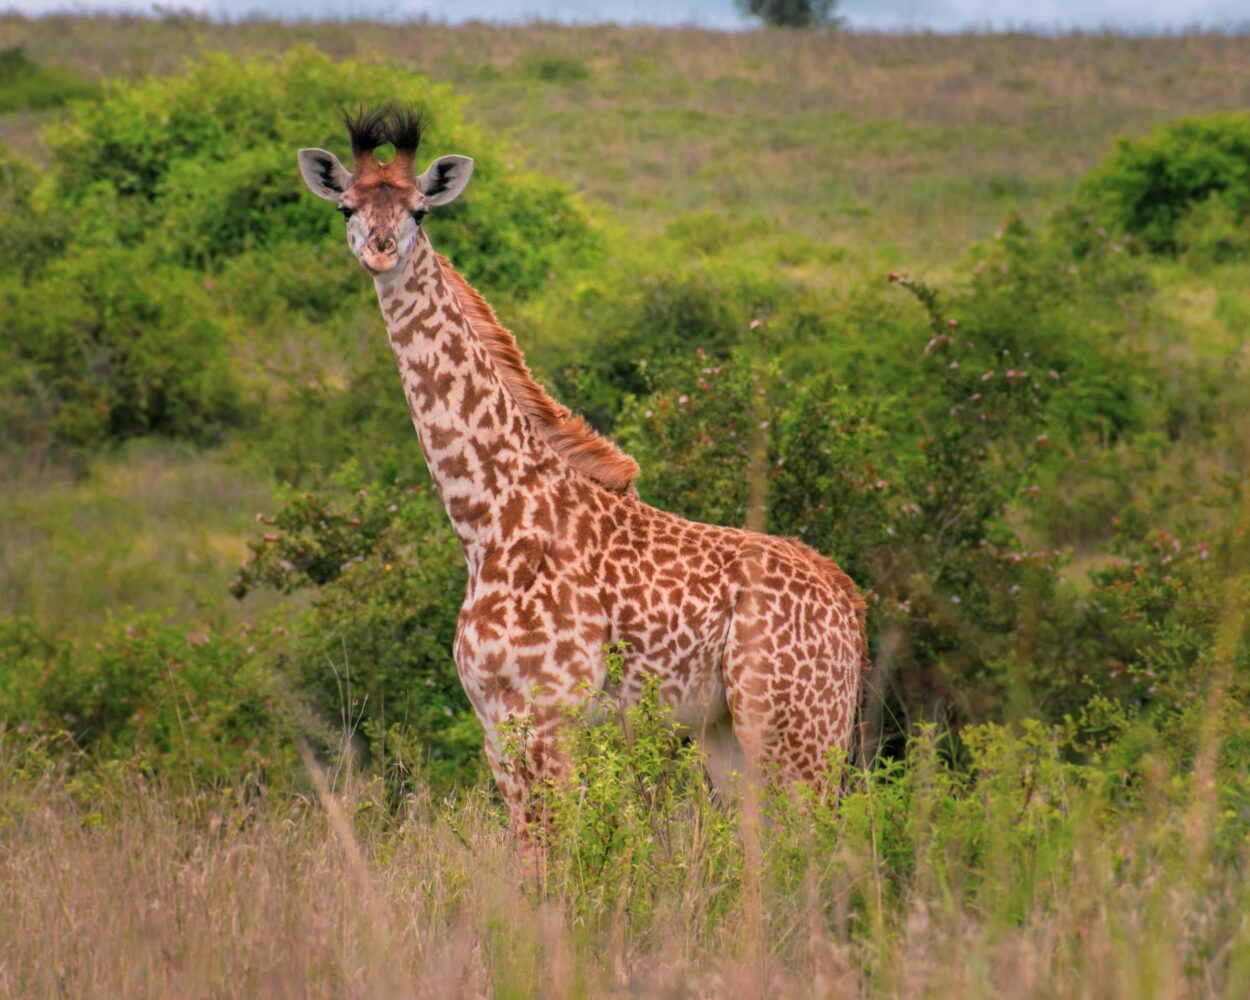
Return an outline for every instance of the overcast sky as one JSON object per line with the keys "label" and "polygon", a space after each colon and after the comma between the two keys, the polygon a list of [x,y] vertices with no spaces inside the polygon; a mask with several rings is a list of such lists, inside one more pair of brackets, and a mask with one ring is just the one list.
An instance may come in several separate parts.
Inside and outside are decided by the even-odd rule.
{"label": "overcast sky", "polygon": [[[868,29],[930,29],[939,31],[1016,28],[1157,31],[1191,28],[1250,29],[1250,0],[928,0],[843,0],[840,10],[850,27]],[[235,18],[262,10],[267,15],[297,18],[420,17],[452,21],[471,19],[517,21],[536,18],[578,22],[608,21],[665,24],[689,23],[710,27],[735,28],[745,24],[730,0],[456,0],[455,4],[433,0],[165,0],[165,8],[190,8],[216,17]],[[32,13],[60,10],[85,11],[104,9],[152,10],[152,3],[137,0],[0,0],[0,8]]]}

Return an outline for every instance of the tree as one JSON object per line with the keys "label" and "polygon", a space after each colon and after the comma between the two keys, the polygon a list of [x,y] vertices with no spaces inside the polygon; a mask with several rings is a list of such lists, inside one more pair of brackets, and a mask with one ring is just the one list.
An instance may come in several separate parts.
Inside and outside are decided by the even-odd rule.
{"label": "tree", "polygon": [[840,23],[835,14],[841,0],[736,0],[739,8],[746,15],[759,18],[766,24],[773,27],[800,28],[833,27]]}

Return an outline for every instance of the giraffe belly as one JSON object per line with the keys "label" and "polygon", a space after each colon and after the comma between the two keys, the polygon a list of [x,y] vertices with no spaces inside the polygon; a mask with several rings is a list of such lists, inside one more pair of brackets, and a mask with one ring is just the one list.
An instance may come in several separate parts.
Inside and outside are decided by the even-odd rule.
{"label": "giraffe belly", "polygon": [[672,706],[675,720],[683,727],[696,733],[729,719],[730,715],[719,655],[714,664],[700,663],[691,665],[688,682],[680,686],[674,684],[671,694],[665,694],[666,702]]}
{"label": "giraffe belly", "polygon": [[628,701],[636,701],[641,694],[644,677],[652,673],[660,678],[660,697],[672,709],[675,721],[694,733],[730,718],[722,667],[727,635],[727,624],[714,624],[715,615],[709,613],[671,624],[673,628],[645,635],[622,635],[630,644],[626,657],[626,670],[621,692]]}

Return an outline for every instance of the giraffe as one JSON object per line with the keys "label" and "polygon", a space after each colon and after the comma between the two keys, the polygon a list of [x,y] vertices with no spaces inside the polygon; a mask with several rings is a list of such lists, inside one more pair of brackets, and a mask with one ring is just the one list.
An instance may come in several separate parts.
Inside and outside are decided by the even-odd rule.
{"label": "giraffe", "polygon": [[[474,161],[455,154],[438,158],[418,177],[413,167],[423,122],[410,108],[392,105],[344,118],[354,158],[350,173],[330,151],[303,148],[298,155],[302,176],[313,193],[335,204],[346,220],[348,246],[372,278],[427,467],[468,563],[468,581],[453,648],[458,675],[485,732],[485,752],[518,835],[525,843],[538,818],[532,792],[537,781],[564,779],[569,770],[559,733],[570,707],[609,684],[604,646],[624,640],[629,648],[616,693],[627,702],[636,701],[650,672],[679,724],[699,739],[718,789],[740,768],[770,768],[783,780],[825,789],[828,751],[849,745],[867,658],[864,603],[850,580],[833,562],[796,540],[692,522],[642,503],[635,490],[638,464],[547,394],[531,375],[514,338],[479,293],[431,245],[423,223],[427,213],[449,203],[467,187]],[[525,737],[520,751],[506,737],[514,724],[523,721]],[[396,153],[382,164],[373,152],[388,141]]]}

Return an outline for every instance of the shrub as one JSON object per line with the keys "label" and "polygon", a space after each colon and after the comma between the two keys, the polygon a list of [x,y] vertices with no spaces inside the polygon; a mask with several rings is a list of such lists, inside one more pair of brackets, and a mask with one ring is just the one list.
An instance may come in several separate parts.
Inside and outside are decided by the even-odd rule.
{"label": "shrub", "polygon": [[34,248],[46,248],[48,235],[39,222],[32,200],[37,174],[33,167],[16,156],[0,142],[0,218],[4,224],[0,228],[0,275],[13,274],[28,274],[39,266],[42,256]]}
{"label": "shrub", "polygon": [[250,544],[251,554],[233,588],[237,597],[260,585],[286,592],[313,587],[313,609],[301,620],[296,637],[279,653],[280,668],[312,695],[312,706],[323,720],[338,720],[342,728],[360,732],[364,748],[376,759],[397,746],[407,747],[408,766],[419,767],[439,789],[474,778],[480,767],[482,731],[466,700],[451,654],[465,574],[463,558],[437,497],[424,487],[382,483],[360,489],[358,475],[350,466],[339,473],[339,483],[354,488],[342,502],[312,494],[293,495],[266,525],[270,529]]}
{"label": "shrub", "polygon": [[673,358],[688,358],[693,348],[702,350],[709,363],[728,357],[734,347],[741,343],[753,317],[774,313],[798,291],[785,282],[752,269],[721,265],[714,269],[699,265],[663,270],[625,268],[603,281],[585,279],[574,289],[566,310],[578,317],[578,341],[587,360],[568,361],[566,356],[558,359],[557,387],[560,398],[601,427],[610,427],[617,418],[626,397],[644,395],[662,383],[666,367]]}
{"label": "shrub", "polygon": [[75,71],[63,68],[51,69],[40,66],[28,57],[22,46],[0,50],[0,114],[25,110],[40,111],[61,106],[71,101],[97,97],[98,88]]}
{"label": "shrub", "polygon": [[521,72],[525,76],[548,83],[565,84],[574,83],[587,79],[591,76],[591,72],[584,62],[570,55],[551,53],[536,53],[525,58],[521,64]]}
{"label": "shrub", "polygon": [[1174,254],[1180,245],[1178,229],[1192,209],[1218,198],[1218,210],[1236,224],[1244,224],[1250,212],[1250,113],[1216,114],[1178,120],[1143,138],[1118,140],[1116,152],[1083,180],[1078,194],[1078,210],[1096,222],[1141,239],[1147,250]]}
{"label": "shrub", "polygon": [[[304,189],[295,166],[294,151],[308,145],[342,150],[345,140],[336,109],[396,100],[421,106],[431,117],[420,155],[431,160],[445,151],[472,154],[479,175],[465,199],[431,223],[439,232],[438,243],[466,273],[492,291],[524,296],[541,287],[561,254],[584,250],[589,235],[583,216],[562,186],[506,171],[499,148],[465,125],[450,91],[397,64],[334,61],[313,48],[298,48],[278,57],[241,60],[215,54],[188,65],[184,75],[115,86],[103,102],[80,109],[69,121],[48,131],[61,198],[68,210],[80,209],[79,226],[91,227],[86,210],[102,190],[125,206],[108,238],[139,242],[155,240],[185,261],[208,266],[251,250],[297,241],[310,255],[327,242],[343,251],[342,222]],[[334,270],[355,268],[345,250],[330,260]],[[253,257],[252,266],[265,267],[264,257]]]}
{"label": "shrub", "polygon": [[[559,893],[580,923],[593,930],[644,938],[654,931],[655,912],[674,896],[688,899],[682,923],[693,930],[714,928],[737,898],[743,856],[735,815],[714,803],[698,746],[683,737],[670,709],[660,700],[658,679],[647,677],[637,705],[627,706],[608,692],[591,692],[585,705],[570,713],[567,747],[572,763],[571,782],[561,787],[537,787],[536,796],[549,826],[534,831],[547,852]],[[505,732],[505,763],[523,767],[524,722]],[[624,644],[605,651],[610,676],[621,668]],[[703,878],[717,887],[713,893],[683,894]]]}
{"label": "shrub", "polygon": [[282,776],[292,762],[285,733],[264,665],[263,636],[177,628],[150,617],[109,625],[92,646],[44,637],[28,620],[0,620],[0,724],[33,739],[65,733],[89,765],[112,760],[128,761],[189,791],[220,785],[238,785]]}
{"label": "shrub", "polygon": [[1092,251],[1077,268],[1058,240],[1012,221],[994,246],[980,250],[970,281],[946,295],[898,274],[895,281],[918,299],[923,313],[868,289],[854,294],[845,307],[793,305],[748,331],[727,360],[701,349],[651,363],[646,372],[652,391],[626,398],[615,433],[641,465],[640,489],[647,500],[692,519],[744,525],[752,489],[767,497],[769,532],[798,537],[834,558],[870,596],[870,620],[894,719],[944,717],[956,724],[1038,711],[1053,721],[1082,704],[1081,658],[1070,654],[1023,665],[1016,656],[1021,628],[1041,627],[1047,641],[1061,642],[1062,629],[1047,616],[1061,614],[1055,589],[1066,558],[1057,548],[1029,542],[1039,509],[1061,518],[1062,503],[1049,504],[1039,484],[1052,482],[1066,466],[1065,452],[1128,437],[1141,425],[1162,381],[1150,366],[1121,346],[1125,325],[1145,296],[1137,262],[1122,252]]}
{"label": "shrub", "polygon": [[6,417],[5,435],[12,441],[31,443],[53,440],[79,446],[151,432],[208,440],[243,416],[241,392],[228,362],[228,331],[194,273],[162,263],[144,249],[89,248],[48,266],[30,281],[0,280],[0,294],[17,371],[14,389],[2,402]]}
{"label": "shrub", "polygon": [[1193,205],[1177,223],[1175,234],[1177,248],[1196,266],[1211,263],[1221,264],[1241,259],[1250,253],[1250,220],[1244,208],[1237,205],[1236,200],[1222,192],[1211,194]]}
{"label": "shrub", "polygon": [[[81,444],[146,432],[206,438],[244,416],[237,358],[257,339],[306,338],[354,319],[373,291],[344,246],[341,219],[305,191],[294,160],[300,146],[343,147],[336,108],[396,99],[421,105],[432,115],[423,156],[455,151],[474,155],[479,177],[468,196],[430,222],[439,248],[489,294],[523,298],[546,286],[553,271],[598,251],[583,214],[564,187],[512,170],[497,147],[466,126],[449,91],[393,63],[336,62],[307,47],[278,57],[241,60],[215,54],[189,64],[183,76],[112,84],[101,101],[76,106],[67,119],[45,130],[52,161],[38,211],[31,200],[34,172],[7,154],[0,155],[0,178],[11,182],[0,196],[0,296],[17,321],[0,387],[5,438]],[[282,437],[284,414],[301,421],[297,434],[311,440],[310,418],[327,439],[342,431],[326,424],[326,413],[353,409],[339,385],[325,392],[329,407],[278,407],[267,426]],[[348,386],[348,396],[373,399],[375,363],[353,363],[364,382]],[[325,382],[318,372],[300,371],[301,384]],[[372,350],[387,356],[381,335]]]}

